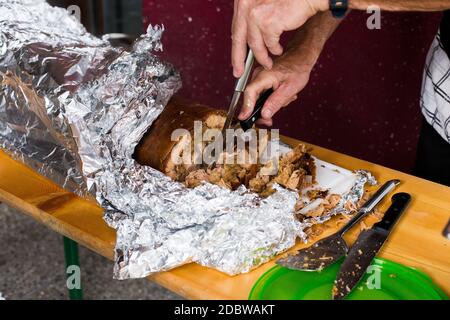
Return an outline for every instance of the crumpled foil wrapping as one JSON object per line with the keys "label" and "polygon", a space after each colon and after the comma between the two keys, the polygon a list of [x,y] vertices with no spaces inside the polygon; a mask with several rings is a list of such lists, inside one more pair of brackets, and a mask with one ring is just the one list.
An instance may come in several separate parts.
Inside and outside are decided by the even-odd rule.
{"label": "crumpled foil wrapping", "polygon": [[[150,26],[147,33],[138,40],[131,52],[114,49],[105,41],[92,36],[66,10],[53,8],[41,0],[0,0],[0,147],[41,174],[49,178],[64,188],[84,197],[94,196],[105,211],[105,221],[117,231],[116,256],[114,275],[117,279],[137,278],[176,267],[191,262],[214,268],[232,275],[248,271],[294,245],[297,238],[307,240],[303,230],[314,221],[298,222],[293,213],[298,194],[277,186],[278,192],[265,200],[243,188],[233,192],[214,185],[206,184],[194,189],[188,189],[151,168],[138,165],[132,158],[134,148],[173,95],[181,86],[180,77],[173,67],[161,61],[152,52],[162,49],[160,39],[164,28]],[[372,179],[367,173],[359,172],[357,184],[347,197],[359,201],[365,183]]]}

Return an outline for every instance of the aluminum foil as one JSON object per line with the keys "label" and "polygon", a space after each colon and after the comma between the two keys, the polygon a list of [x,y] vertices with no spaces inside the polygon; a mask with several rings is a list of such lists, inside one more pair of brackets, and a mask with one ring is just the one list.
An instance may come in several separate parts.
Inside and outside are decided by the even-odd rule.
{"label": "aluminum foil", "polygon": [[[298,238],[307,240],[304,230],[311,221],[301,223],[295,218],[294,207],[298,197],[296,193],[277,187],[277,192],[266,200],[243,188],[233,192],[207,183],[195,189],[188,189],[151,168],[138,165],[132,158],[135,146],[162,111],[170,98],[181,86],[180,77],[173,67],[162,61],[153,53],[162,49],[160,39],[164,28],[150,26],[147,33],[138,40],[131,52],[114,49],[106,41],[93,37],[65,10],[51,7],[43,0],[0,0],[0,146],[13,156],[65,188],[81,196],[93,196],[105,210],[105,219],[109,225],[117,230],[116,255],[114,275],[117,279],[137,278],[176,267],[191,262],[214,268],[232,275],[248,271],[293,246]],[[358,201],[362,194],[364,184],[370,180],[369,174],[358,172],[358,182],[346,196]],[[329,212],[328,217],[338,212]]]}
{"label": "aluminum foil", "polygon": [[[346,205],[348,203],[352,203],[356,205],[362,198],[365,192],[365,187],[367,184],[372,185],[376,185],[377,181],[373,175],[369,172],[363,170],[359,170],[354,173],[356,178],[350,190],[346,192],[341,196],[340,200],[336,206],[324,215],[319,217],[313,217],[302,220],[302,227],[305,228],[310,227],[317,224],[321,224],[329,220],[334,216],[340,214],[349,215],[353,213]],[[308,210],[301,210],[298,214],[306,213]]]}

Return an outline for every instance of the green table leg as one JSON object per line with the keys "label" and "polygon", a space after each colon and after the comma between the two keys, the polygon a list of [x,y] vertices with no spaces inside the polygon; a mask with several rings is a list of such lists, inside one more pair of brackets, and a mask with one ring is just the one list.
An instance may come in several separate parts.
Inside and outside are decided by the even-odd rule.
{"label": "green table leg", "polygon": [[69,298],[72,300],[83,300],[83,294],[81,284],[81,279],[79,259],[78,248],[78,243],[64,236],[64,248],[66,267],[67,282],[66,283],[69,293]]}

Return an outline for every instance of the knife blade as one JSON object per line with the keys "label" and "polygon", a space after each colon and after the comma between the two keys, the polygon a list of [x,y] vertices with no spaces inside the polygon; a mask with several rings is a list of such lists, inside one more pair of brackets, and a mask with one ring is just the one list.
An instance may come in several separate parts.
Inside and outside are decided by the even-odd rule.
{"label": "knife blade", "polygon": [[343,235],[358,223],[363,218],[369,214],[386,196],[400,184],[400,180],[390,180],[377,190],[364,204],[348,223],[336,233],[329,236],[319,241],[307,248],[303,249],[292,255],[280,259],[275,262],[279,265],[293,270],[310,271],[319,271],[339,260],[347,254],[349,250],[347,244],[343,238]]}
{"label": "knife blade", "polygon": [[237,81],[235,87],[234,92],[228,111],[224,126],[222,132],[223,139],[226,140],[226,130],[231,128],[231,125],[233,121],[240,98],[246,87],[254,64],[254,55],[251,49],[249,49],[245,65],[244,73]]}
{"label": "knife blade", "polygon": [[[232,127],[238,105],[242,94],[245,90],[254,64],[255,58],[252,50],[249,48],[243,75],[237,80],[234,91],[229,108],[228,109],[227,116],[222,131],[223,147],[223,151],[227,150],[227,130],[232,128],[236,129],[239,127],[246,131],[253,127],[257,120],[261,118],[261,113],[265,103],[274,91],[270,88],[261,95],[255,104],[254,110],[248,119],[239,122],[236,126]],[[213,168],[216,164],[217,159],[208,165],[204,164],[205,168]],[[233,140],[234,138],[234,132],[233,134]]]}
{"label": "knife blade", "polygon": [[355,288],[365,274],[367,269],[386,241],[396,223],[408,206],[411,200],[411,196],[406,193],[397,193],[392,198],[392,203],[381,221],[377,223],[370,229],[362,232],[355,243],[350,250],[339,271],[333,287],[332,295],[334,300],[342,300]]}
{"label": "knife blade", "polygon": [[[235,115],[240,98],[246,87],[255,61],[253,51],[249,48],[245,64],[245,66],[243,74],[236,82],[233,95],[227,112],[227,116],[225,120],[224,125],[221,132],[223,142],[221,151],[224,152],[227,148],[227,130],[231,128]],[[216,159],[210,163],[203,163],[203,167],[206,169],[211,169],[216,166],[219,154],[215,154]]]}

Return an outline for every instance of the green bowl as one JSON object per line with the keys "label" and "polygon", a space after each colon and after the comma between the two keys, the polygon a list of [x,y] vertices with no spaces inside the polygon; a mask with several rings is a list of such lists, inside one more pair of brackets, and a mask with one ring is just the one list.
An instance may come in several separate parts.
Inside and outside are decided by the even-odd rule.
{"label": "green bowl", "polygon": [[[345,299],[350,300],[449,300],[442,290],[434,284],[428,276],[418,270],[401,265],[385,259],[377,258],[372,263],[371,273],[366,273],[359,284]],[[258,279],[251,291],[249,300],[330,300],[334,281],[342,262],[338,262],[319,272],[297,271],[277,266],[269,270]]]}

